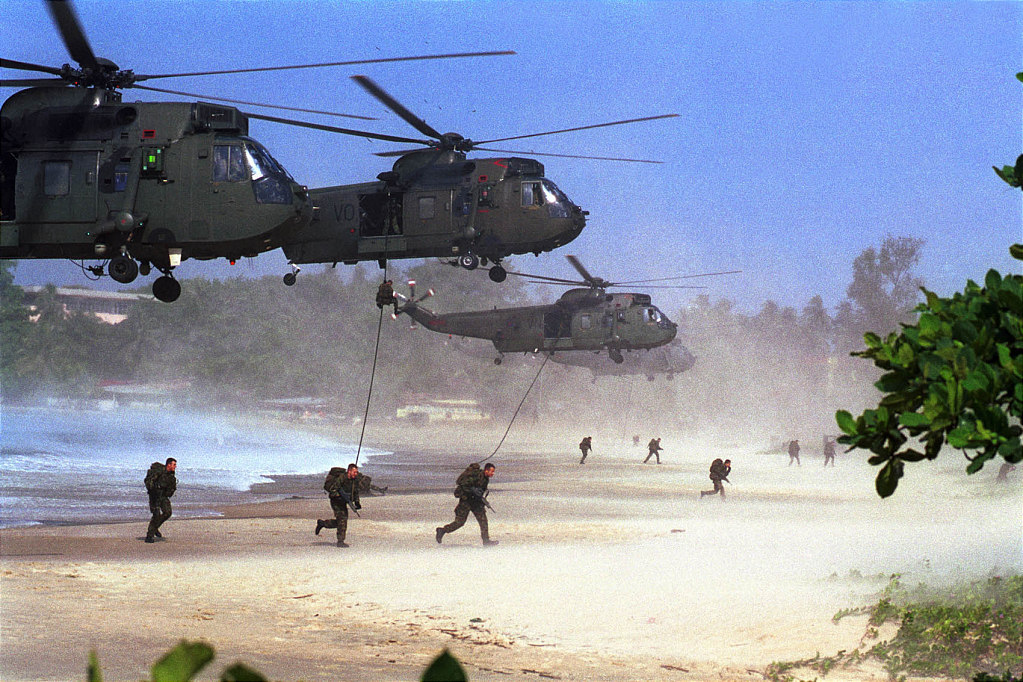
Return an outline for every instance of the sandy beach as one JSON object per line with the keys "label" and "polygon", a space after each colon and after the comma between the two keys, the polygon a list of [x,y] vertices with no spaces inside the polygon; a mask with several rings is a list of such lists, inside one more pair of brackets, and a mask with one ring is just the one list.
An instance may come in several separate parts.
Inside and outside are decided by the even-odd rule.
{"label": "sandy beach", "polygon": [[[336,548],[331,530],[314,536],[315,519],[330,512],[316,477],[289,477],[268,486],[276,501],[227,507],[217,518],[169,520],[163,542],[144,544],[145,512],[136,523],[18,528],[2,530],[0,677],[6,680],[83,680],[88,651],[97,650],[106,680],[142,680],[156,657],[182,639],[208,641],[218,654],[201,679],[215,679],[237,659],[281,680],[415,680],[435,654],[447,647],[461,660],[472,680],[761,680],[768,664],[856,648],[865,629],[864,617],[830,621],[839,609],[869,603],[891,572],[932,584],[1022,569],[1020,482],[994,484],[994,470],[966,478],[962,456],[950,451],[934,464],[912,467],[895,497],[881,502],[873,491],[873,470],[854,454],[841,454],[833,470],[808,455],[800,468],[786,466],[787,457],[750,446],[719,446],[665,436],[663,465],[641,464],[646,448],[598,436],[586,465],[578,465],[577,437],[511,439],[494,458],[499,470],[491,485],[491,534],[501,545],[483,548],[473,519],[437,546],[433,529],[451,520],[456,501],[446,486],[393,486],[386,496],[365,498],[361,517],[349,522],[349,549]],[[432,481],[453,480],[468,459],[442,452],[436,434],[405,435],[375,446],[433,468]],[[728,499],[699,499],[711,458],[734,460]],[[833,672],[828,680],[886,679],[883,670],[869,667]],[[490,434],[462,438],[463,451],[494,442]]]}

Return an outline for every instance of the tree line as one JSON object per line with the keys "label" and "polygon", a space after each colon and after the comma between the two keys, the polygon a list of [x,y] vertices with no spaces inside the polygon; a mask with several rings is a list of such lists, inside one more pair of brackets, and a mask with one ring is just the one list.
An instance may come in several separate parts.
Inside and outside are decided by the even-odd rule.
{"label": "tree line", "polygon": [[[52,286],[41,294],[30,311],[21,289],[13,284],[14,263],[0,264],[0,385],[5,403],[28,403],[45,396],[95,397],[100,382],[188,382],[192,399],[200,404],[250,408],[267,399],[310,397],[328,402],[342,416],[362,416],[380,326],[372,413],[387,416],[403,403],[421,397],[474,399],[497,419],[511,414],[539,368],[537,361],[511,361],[495,367],[490,343],[478,340],[479,353],[470,356],[458,350],[447,336],[409,328],[408,318],[391,319],[387,308],[382,318],[373,301],[382,275],[360,268],[303,273],[295,287],[283,287],[276,277],[182,281],[182,296],[173,304],[141,300],[119,325],[107,325],[88,314],[64,311]],[[923,245],[922,239],[890,237],[856,257],[846,299],[831,314],[816,295],[800,310],[767,301],[756,314],[741,313],[732,301],[701,296],[680,311],[666,311],[679,325],[679,338],[698,358],[695,368],[671,381],[641,377],[593,377],[589,371],[547,363],[542,379],[522,409],[536,420],[554,419],[567,424],[618,422],[627,433],[634,425],[688,431],[775,428],[787,434],[807,426],[833,432],[832,407],[866,404],[877,396],[870,384],[878,377],[868,364],[849,357],[849,351],[861,349],[864,331],[888,333],[912,317],[922,282],[914,273]],[[444,312],[545,303],[529,285],[510,280],[498,285],[480,286],[480,274],[432,265],[390,265],[386,275],[398,283],[414,278],[439,290]],[[621,418],[609,420],[609,409]]]}

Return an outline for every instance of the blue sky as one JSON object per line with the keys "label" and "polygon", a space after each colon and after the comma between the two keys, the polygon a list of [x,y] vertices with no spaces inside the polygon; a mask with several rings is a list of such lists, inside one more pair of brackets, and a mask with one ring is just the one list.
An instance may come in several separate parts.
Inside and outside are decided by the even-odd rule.
{"label": "blue sky", "polygon": [[[992,268],[1019,272],[1006,249],[1023,238],[1021,195],[997,179],[990,166],[1012,163],[1023,148],[1023,86],[1013,75],[1023,69],[1023,2],[881,2],[388,2],[174,1],[118,2],[81,0],[75,5],[95,52],[139,73],[160,73],[481,50],[516,50],[516,56],[154,81],[158,87],[380,117],[368,123],[306,116],[317,121],[400,135],[419,135],[347,79],[358,72],[368,75],[437,129],[487,139],[649,115],[678,112],[680,118],[521,141],[517,150],[659,159],[662,165],[630,164],[539,157],[549,177],[590,214],[589,226],[576,241],[557,252],[510,259],[509,268],[556,276],[574,274],[561,255],[575,253],[594,272],[614,281],[741,268],[743,274],[714,280],[708,293],[732,299],[752,312],[768,299],[800,308],[816,293],[831,308],[844,298],[854,257],[889,234],[926,239],[919,271],[929,288],[948,295]],[[249,133],[265,144],[300,183],[319,186],[369,181],[391,164],[371,154],[394,145],[253,121]],[[70,61],[41,0],[5,0],[0,56],[54,66]],[[186,261],[177,276],[285,273],[282,253],[262,255],[253,266]],[[81,283],[81,276],[70,262],[20,262],[18,283]],[[672,311],[692,294],[666,292],[656,298]],[[182,99],[129,89],[125,100]]]}

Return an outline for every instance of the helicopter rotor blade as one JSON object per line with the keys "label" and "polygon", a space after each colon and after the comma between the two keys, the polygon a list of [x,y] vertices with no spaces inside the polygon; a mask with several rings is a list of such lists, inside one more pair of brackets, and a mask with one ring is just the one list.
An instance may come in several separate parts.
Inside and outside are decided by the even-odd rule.
{"label": "helicopter rotor blade", "polygon": [[364,116],[300,108],[219,97],[140,85],[134,85],[135,88],[144,90],[177,95],[204,100],[210,100],[250,106],[254,106],[307,113],[364,120],[377,120],[376,118]]}
{"label": "helicopter rotor blade", "polygon": [[99,69],[100,67],[71,4],[66,0],[48,0],[47,7],[51,16],[58,29],[71,57],[84,68]]}
{"label": "helicopter rotor blade", "polygon": [[564,279],[539,275],[535,275],[527,273],[522,273],[511,271],[506,271],[506,275],[518,276],[526,278],[532,283],[554,283],[568,285],[576,285],[587,286],[588,282]]}
{"label": "helicopter rotor blade", "polygon": [[601,278],[597,278],[591,275],[582,264],[580,260],[575,255],[567,255],[566,258],[570,263],[590,286],[601,288],[613,285],[611,283]]}
{"label": "helicopter rotor blade", "polygon": [[241,112],[247,117],[255,119],[330,132],[386,141],[428,145],[430,141],[422,141],[403,137],[381,134],[307,122],[247,112]]}
{"label": "helicopter rotor blade", "polygon": [[163,78],[235,74],[315,68],[409,61],[415,61],[490,56],[515,55],[515,51],[490,51],[486,52],[456,53],[448,54],[385,58],[343,61],[313,64],[252,68],[198,72],[166,74],[157,74],[135,75],[135,81]]}
{"label": "helicopter rotor blade", "polygon": [[63,79],[15,79],[13,80],[0,80],[0,87],[39,87],[63,85],[68,85]]}
{"label": "helicopter rotor blade", "polygon": [[734,270],[730,271],[726,271],[709,273],[703,273],[690,275],[651,279],[627,281],[614,283],[615,285],[632,284],[640,284],[669,281],[683,279],[712,276],[741,273],[741,270]]}
{"label": "helicopter rotor blade", "polygon": [[440,140],[443,136],[423,120],[416,116],[373,81],[362,74],[350,77],[392,111],[424,135]]}
{"label": "helicopter rotor blade", "polygon": [[59,68],[7,59],[0,58],[0,68],[6,68],[31,71],[35,71],[59,76],[62,72]]}
{"label": "helicopter rotor blade", "polygon": [[563,133],[597,128],[614,126],[646,121],[678,117],[679,113],[653,116],[597,124],[582,126],[559,130],[487,140],[479,141],[478,144],[487,144],[495,142],[500,142]]}
{"label": "helicopter rotor blade", "polygon": [[377,152],[373,154],[380,157],[399,157],[411,153],[425,151],[430,151],[437,148],[435,147],[423,147],[423,148],[399,150],[387,152]]}
{"label": "helicopter rotor blade", "polygon": [[474,145],[473,149],[477,151],[485,151],[509,154],[566,158],[626,162],[644,163],[653,164],[663,164],[664,161],[627,158],[575,155],[528,151],[524,151],[497,149],[480,147]]}

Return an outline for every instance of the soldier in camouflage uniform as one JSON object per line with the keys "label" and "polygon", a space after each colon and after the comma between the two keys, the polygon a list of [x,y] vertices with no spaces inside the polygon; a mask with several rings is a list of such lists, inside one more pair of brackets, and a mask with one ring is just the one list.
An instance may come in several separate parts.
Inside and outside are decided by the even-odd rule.
{"label": "soldier in camouflage uniform", "polygon": [[345,541],[348,521],[348,514],[349,506],[356,510],[361,509],[359,490],[359,479],[360,475],[356,464],[352,463],[347,466],[347,471],[342,472],[339,467],[332,468],[325,481],[324,487],[329,496],[330,502],[335,518],[331,519],[318,519],[314,534],[318,535],[323,528],[336,529],[338,547],[350,547]]}
{"label": "soldier in camouflage uniform", "polygon": [[154,462],[146,476],[145,481],[149,498],[149,504],[152,517],[148,527],[145,542],[154,543],[157,537],[163,537],[158,528],[172,516],[172,507],[170,498],[176,490],[176,459],[169,457],[164,465]]}
{"label": "soldier in camouflage uniform", "polygon": [[456,480],[455,496],[459,498],[459,502],[455,509],[455,520],[445,526],[436,528],[436,540],[439,545],[444,535],[455,531],[465,524],[470,512],[474,515],[479,524],[483,545],[496,545],[499,541],[490,539],[486,511],[486,504],[485,495],[489,480],[495,474],[495,466],[491,463],[487,463],[481,471],[479,463],[472,463]]}

